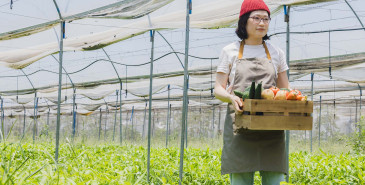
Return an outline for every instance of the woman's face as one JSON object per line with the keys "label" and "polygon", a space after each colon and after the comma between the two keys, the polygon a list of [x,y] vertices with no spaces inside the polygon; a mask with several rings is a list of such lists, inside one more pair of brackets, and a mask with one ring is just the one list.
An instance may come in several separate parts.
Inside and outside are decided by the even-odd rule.
{"label": "woman's face", "polygon": [[270,20],[270,18],[267,11],[263,10],[257,10],[252,12],[251,12],[246,25],[246,29],[248,36],[248,38],[261,38],[261,39],[267,34]]}

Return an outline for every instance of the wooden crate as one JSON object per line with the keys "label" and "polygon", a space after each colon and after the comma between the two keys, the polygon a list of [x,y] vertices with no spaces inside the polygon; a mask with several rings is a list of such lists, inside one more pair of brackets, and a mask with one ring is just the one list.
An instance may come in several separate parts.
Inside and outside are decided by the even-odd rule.
{"label": "wooden crate", "polygon": [[[267,100],[249,99],[244,100],[244,113],[236,113],[235,118],[235,124],[237,128],[240,128],[252,130],[312,130],[313,116],[312,118],[313,106],[313,101],[298,101],[276,100]],[[261,115],[257,115],[255,114],[262,111]]]}

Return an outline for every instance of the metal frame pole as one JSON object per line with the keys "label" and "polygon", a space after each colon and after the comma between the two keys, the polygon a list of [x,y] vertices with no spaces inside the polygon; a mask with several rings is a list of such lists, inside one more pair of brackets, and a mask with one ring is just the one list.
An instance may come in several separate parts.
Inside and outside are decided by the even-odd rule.
{"label": "metal frame pole", "polygon": [[[358,86],[360,90],[360,105],[359,103],[360,109],[359,113],[360,119],[361,121],[361,112],[362,98],[362,89],[360,85],[358,83]],[[361,130],[362,130],[361,124],[359,124],[359,134],[361,134]]]}
{"label": "metal frame pole", "polygon": [[169,104],[169,127],[168,134],[171,135],[171,126],[172,122],[171,117],[171,109],[172,111],[171,107],[172,109],[172,104]]}
{"label": "metal frame pole", "polygon": [[214,129],[215,115],[215,107],[213,104],[212,115],[212,138],[214,138],[214,131],[215,127]]}
{"label": "metal frame pole", "polygon": [[128,121],[129,111],[127,111],[125,120],[126,124],[124,132],[125,134],[124,135],[126,141],[128,139],[127,135],[128,123],[129,119]]}
{"label": "metal frame pole", "polygon": [[150,161],[151,143],[151,119],[152,99],[152,91],[153,73],[153,69],[154,51],[154,44],[155,30],[151,30],[150,33],[151,43],[152,41],[151,54],[150,71],[150,75],[149,100],[149,111],[148,130],[148,142],[147,161],[147,182],[150,183]]}
{"label": "metal frame pole", "polygon": [[355,109],[356,107],[355,112],[355,130],[356,130],[357,116],[357,101],[355,97],[354,96],[355,100]]}
{"label": "metal frame pole", "polygon": [[34,143],[36,138],[35,138],[38,133],[37,132],[37,115],[38,99],[37,94],[35,91],[34,106],[34,112],[33,116],[34,116],[33,133],[33,143]]}
{"label": "metal frame pole", "polygon": [[[189,98],[187,94],[187,105],[185,109],[183,111],[187,112],[185,114],[186,118],[185,119],[185,148],[188,148],[188,121],[187,123],[188,117],[188,115],[189,111],[188,113],[189,108],[188,106],[189,102]],[[189,81],[188,79],[187,81]]]}
{"label": "metal frame pole", "polygon": [[100,113],[99,126],[99,135],[98,140],[100,141],[101,136],[101,132],[102,126],[101,127],[102,115],[102,110],[100,107]]}
{"label": "metal frame pole", "polygon": [[72,139],[74,139],[76,131],[76,118],[75,103],[76,94],[76,90],[74,87],[73,91],[74,89],[73,96],[73,117],[72,132]]}
{"label": "metal frame pole", "polygon": [[[151,136],[154,137],[155,125],[156,113],[156,109],[153,109],[152,125],[152,127]],[[157,116],[158,118],[158,115]]]}
{"label": "metal frame pole", "polygon": [[118,121],[120,121],[120,125],[119,129],[120,133],[120,145],[122,145],[122,140],[123,142],[122,135],[122,82],[120,82],[120,89],[119,93],[120,91],[119,96],[120,96],[119,107],[120,120]]}
{"label": "metal frame pole", "polygon": [[56,2],[56,0],[53,0],[61,21],[60,23],[61,27],[60,38],[60,42],[59,61],[59,75],[58,94],[57,113],[57,119],[56,134],[56,138],[55,157],[55,161],[58,162],[59,148],[60,127],[60,111],[61,107],[60,106],[61,102],[61,98],[62,80],[62,71],[63,53],[63,43],[64,23],[65,23],[61,15],[60,11]]}
{"label": "metal frame pole", "polygon": [[219,110],[218,124],[218,137],[220,133],[221,116],[221,108],[220,106],[218,110]]}
{"label": "metal frame pole", "polygon": [[318,146],[320,149],[320,136],[321,132],[320,134],[321,122],[321,99],[322,99],[320,95],[320,105],[319,120],[318,135]]}
{"label": "metal frame pole", "polygon": [[104,135],[104,141],[106,141],[107,131],[108,118],[109,112],[108,105],[106,102],[106,118],[105,119],[107,120],[105,120]]}
{"label": "metal frame pole", "polygon": [[4,98],[0,97],[1,105],[0,110],[1,108],[1,140],[3,141],[5,136],[4,135],[5,133],[4,128],[5,130],[4,121],[4,114],[3,103],[3,99]]}
{"label": "metal frame pole", "polygon": [[[285,22],[287,22],[286,45],[286,58],[287,64],[289,67],[290,55],[290,23],[289,25],[290,19],[290,6],[288,6],[284,5],[285,17]],[[286,139],[285,146],[285,153],[287,161],[286,162],[287,170],[286,181],[289,182],[289,148],[290,136],[290,132],[291,131],[287,130],[285,132]],[[287,70],[287,75],[289,80],[289,70]]]}
{"label": "metal frame pole", "polygon": [[131,139],[133,143],[134,139],[134,130],[133,132],[134,124],[134,106],[132,106],[132,111],[131,116],[130,120],[131,118],[131,126],[132,124],[131,131]]}
{"label": "metal frame pole", "polygon": [[116,92],[116,97],[115,112],[114,126],[113,129],[113,142],[115,139],[115,131],[116,127],[117,113],[118,95],[119,91],[117,89]]}
{"label": "metal frame pole", "polygon": [[143,127],[142,134],[142,139],[146,138],[145,137],[145,125],[146,119],[147,105],[147,100],[145,104],[144,115]]}
{"label": "metal frame pole", "polygon": [[170,84],[168,84],[168,100],[167,109],[167,113],[166,128],[166,149],[168,146],[168,142],[169,126],[169,117],[170,105],[169,107],[170,103]]}
{"label": "metal frame pole", "polygon": [[[314,83],[314,73],[311,73],[311,100],[313,103],[313,97],[314,99],[313,95],[314,97],[314,92],[313,92],[314,90],[313,85],[314,87],[313,81]],[[310,151],[312,154],[312,150],[313,142],[312,144],[313,138],[313,128],[310,132]]]}
{"label": "metal frame pole", "polygon": [[184,82],[183,101],[182,124],[181,127],[181,137],[180,154],[180,158],[179,177],[179,185],[183,184],[182,183],[183,175],[183,167],[184,147],[184,140],[185,126],[187,117],[187,113],[188,99],[187,95],[188,89],[188,62],[189,42],[189,38],[190,22],[191,6],[191,0],[187,0],[186,17],[186,24],[185,53],[184,75]]}
{"label": "metal frame pole", "polygon": [[24,105],[23,106],[24,113],[23,124],[23,136],[21,137],[24,137],[25,133],[26,117],[26,109]]}
{"label": "metal frame pole", "polygon": [[50,107],[48,110],[47,117],[47,129],[46,134],[48,137],[49,123],[50,111]]}

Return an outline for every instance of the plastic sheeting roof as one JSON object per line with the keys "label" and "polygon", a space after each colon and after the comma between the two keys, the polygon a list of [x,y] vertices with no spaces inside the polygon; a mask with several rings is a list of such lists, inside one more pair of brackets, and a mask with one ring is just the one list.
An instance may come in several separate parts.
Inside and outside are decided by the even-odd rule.
{"label": "plastic sheeting roof", "polygon": [[[90,34],[85,33],[65,39],[63,45],[64,51],[85,50],[91,50],[98,49],[107,45],[124,40],[152,29],[168,29],[185,28],[186,10],[183,8],[177,11],[164,13],[163,15],[152,16],[149,20],[142,16],[162,7],[174,0],[145,0],[131,1],[125,0],[113,4],[65,17],[64,20],[68,22],[67,29],[72,31],[74,24],[84,24],[86,18],[92,18],[96,17],[100,18],[127,19],[135,19],[135,21],[117,26],[119,28],[112,28]],[[191,21],[190,24],[191,28],[216,28],[229,26],[237,22],[239,12],[239,8],[243,0],[216,0],[203,3],[194,7],[194,14],[190,16]],[[31,47],[0,52],[0,64],[17,69],[21,69],[38,60],[44,57],[59,51],[59,45],[55,40],[36,45],[32,45]],[[14,31],[7,32],[0,34],[0,40],[12,39],[38,33],[43,30],[47,30],[59,24],[60,20],[51,21]],[[265,0],[273,14],[281,5],[317,3],[330,0]],[[88,1],[84,3],[92,3]]]}
{"label": "plastic sheeting roof", "polygon": [[[66,23],[66,29],[64,43],[64,64],[76,87],[76,94],[77,112],[81,114],[87,114],[100,108],[111,110],[115,109],[116,92],[119,88],[119,82],[106,55],[100,48],[104,49],[114,63],[123,83],[122,109],[130,109],[132,103],[140,108],[144,108],[145,99],[148,95],[149,79],[149,65],[131,66],[137,64],[148,62],[149,49],[144,49],[150,47],[148,31],[152,29],[158,30],[168,29],[160,32],[169,40],[175,40],[170,44],[178,51],[183,51],[183,47],[177,48],[184,42],[183,31],[178,31],[185,28],[186,3],[182,1],[166,0],[126,0],[122,1],[110,0],[101,1],[89,0],[70,1],[57,1],[60,8],[61,14]],[[7,17],[6,27],[0,25],[0,64],[10,69],[3,69],[1,80],[9,80],[8,85],[1,87],[0,94],[4,99],[5,115],[23,114],[23,104],[26,108],[28,114],[32,115],[35,97],[33,87],[29,85],[27,78],[32,82],[39,98],[39,114],[45,114],[49,108],[52,113],[56,113],[57,93],[57,75],[44,77],[42,72],[56,73],[59,45],[59,17],[52,1],[33,0],[35,1],[14,1],[13,9],[9,11],[8,4],[0,0],[0,12]],[[314,88],[316,94],[323,94],[328,100],[341,97],[345,100],[356,97],[358,85],[364,86],[365,77],[363,72],[365,57],[361,53],[345,60],[339,57],[338,61],[333,57],[333,66],[337,62],[338,66],[332,70],[332,79],[329,78],[327,69],[328,63],[327,59],[314,59],[296,62],[292,63],[291,87],[300,89],[309,94],[311,85],[309,72],[315,71],[315,79]],[[238,17],[241,0],[194,0],[190,23],[191,31],[199,35],[193,41],[197,42],[216,28],[235,27]],[[218,62],[216,58],[219,54],[219,50],[191,43],[191,55],[202,57],[202,53],[209,53],[203,58],[189,57],[190,81],[189,85],[191,100],[191,106],[200,104],[199,98],[203,97],[203,104],[215,104],[220,103],[211,96],[210,90],[215,79],[214,71]],[[172,52],[166,59],[161,59],[164,63],[155,60],[155,77],[153,81],[154,107],[166,107],[167,85],[171,85],[171,97],[176,100],[174,106],[181,106],[181,102],[183,83],[182,68]],[[303,5],[325,2],[330,0],[265,0],[274,16],[278,14],[282,5]],[[66,114],[72,111],[72,101],[73,91],[67,75],[64,74],[63,81],[68,83],[63,85],[61,113]],[[206,40],[221,40],[226,44],[227,40],[232,40],[232,34],[218,32]],[[164,44],[163,51],[154,55],[158,57],[174,50],[161,41],[157,48]],[[336,90],[336,95],[328,96]],[[141,44],[145,47],[134,47]],[[182,59],[183,55],[176,54]],[[122,63],[130,65],[125,67]],[[315,101],[319,100],[315,95]]]}

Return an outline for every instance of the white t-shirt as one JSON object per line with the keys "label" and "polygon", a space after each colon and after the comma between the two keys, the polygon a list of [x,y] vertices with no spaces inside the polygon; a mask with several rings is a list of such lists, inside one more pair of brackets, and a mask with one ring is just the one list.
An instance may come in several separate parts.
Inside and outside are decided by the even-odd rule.
{"label": "white t-shirt", "polygon": [[[217,67],[217,72],[222,72],[229,75],[228,84],[228,89],[233,85],[235,73],[236,65],[235,61],[238,57],[240,45],[240,41],[236,41],[224,47],[221,52],[219,59],[221,63]],[[276,72],[280,73],[289,69],[287,65],[285,55],[283,51],[279,48],[273,45],[268,42],[266,42]],[[243,58],[267,58],[264,46],[262,45],[244,45]]]}

